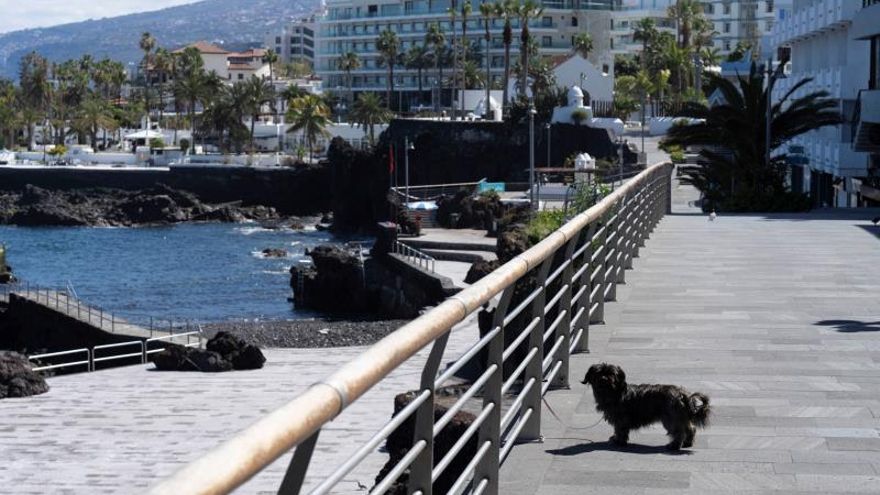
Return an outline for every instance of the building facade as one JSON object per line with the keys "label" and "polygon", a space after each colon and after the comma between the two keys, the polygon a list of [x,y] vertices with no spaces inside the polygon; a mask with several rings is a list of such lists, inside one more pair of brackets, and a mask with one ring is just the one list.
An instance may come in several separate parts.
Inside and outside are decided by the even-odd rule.
{"label": "building facade", "polygon": [[272,49],[279,57],[280,63],[304,63],[314,67],[315,59],[315,50],[317,23],[317,14],[295,20],[285,26],[280,33],[270,32],[265,35],[264,46],[268,49]]}
{"label": "building facade", "polygon": [[[338,66],[339,57],[348,52],[354,52],[359,56],[362,67],[352,73],[352,92],[385,91],[387,84],[387,69],[380,64],[375,41],[385,28],[394,31],[401,41],[401,53],[406,53],[411,47],[424,44],[425,36],[430,26],[436,23],[444,33],[448,47],[455,35],[456,46],[460,46],[462,33],[461,0],[326,0],[326,13],[318,22],[318,49],[315,55],[316,71],[323,79],[325,90],[348,92],[347,74]],[[589,60],[606,73],[613,74],[613,56],[610,49],[610,33],[612,10],[619,0],[542,0],[543,14],[530,22],[531,35],[538,45],[540,55],[556,56],[571,53],[572,39],[575,34],[586,31],[593,35],[594,47]],[[503,19],[493,18],[490,24],[490,42],[486,43],[484,21],[479,11],[480,0],[474,0],[467,21],[467,35],[470,46],[475,46],[479,57],[480,72],[484,75],[487,56],[493,85],[501,85],[504,68]],[[395,90],[401,107],[436,103],[438,99],[448,106],[451,90],[439,88],[437,71],[429,63],[421,71],[421,80],[416,69],[399,63],[395,68]],[[514,41],[511,47],[511,68],[519,58],[519,20],[513,20]],[[448,10],[454,6],[457,12],[454,31]],[[443,77],[448,79],[451,69],[446,66]]]}
{"label": "building facade", "polygon": [[777,9],[782,5],[790,5],[793,0],[703,0],[703,14],[713,23],[716,34],[714,38],[714,48],[718,49],[721,55],[725,56],[735,49],[740,42],[753,48],[756,52],[760,52],[762,39],[765,33],[772,32],[777,20]]}
{"label": "building facade", "polygon": [[836,102],[844,121],[843,125],[816,130],[796,138],[786,151],[802,158],[792,168],[792,186],[794,190],[808,192],[817,206],[861,206],[880,199],[871,199],[871,184],[878,185],[872,178],[880,149],[880,86],[878,82],[878,45],[880,38],[880,3],[876,0],[794,0],[791,16],[778,24],[772,38],[775,46],[790,48],[791,66],[788,77],[775,83],[774,96],[778,99],[802,78],[812,78],[812,82],[795,92],[793,98],[824,89]]}

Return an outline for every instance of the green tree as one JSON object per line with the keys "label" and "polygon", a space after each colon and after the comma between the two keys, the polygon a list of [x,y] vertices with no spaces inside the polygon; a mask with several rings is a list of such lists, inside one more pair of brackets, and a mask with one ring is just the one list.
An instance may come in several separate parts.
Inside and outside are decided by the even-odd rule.
{"label": "green tree", "polygon": [[507,105],[509,97],[510,65],[510,52],[513,39],[512,20],[517,17],[517,4],[512,0],[502,0],[494,4],[496,16],[504,21],[502,36],[502,40],[504,47],[504,72],[502,88],[503,93],[502,104],[503,109]]}
{"label": "green tree", "polygon": [[361,60],[355,52],[349,51],[340,57],[337,62],[337,68],[346,72],[346,82],[349,92],[348,97],[350,105],[353,100],[353,91],[352,72],[360,68],[361,66]]}
{"label": "green tree", "polygon": [[529,22],[538,17],[543,13],[543,9],[538,3],[533,0],[526,0],[517,8],[517,15],[520,21],[521,28],[520,45],[521,58],[520,85],[519,87],[521,95],[525,95],[529,70],[530,46],[532,39],[529,27]]}
{"label": "green tree", "polygon": [[486,115],[482,116],[488,118],[491,113],[491,104],[490,106],[492,80],[491,75],[491,23],[495,13],[494,4],[487,2],[480,3],[479,10],[483,19],[483,23],[485,31],[484,38],[486,47],[485,65],[485,87],[486,91],[485,102]]}
{"label": "green tree", "polygon": [[424,44],[414,44],[406,53],[404,57],[404,66],[408,69],[417,71],[417,78],[419,101],[421,103],[423,92],[423,84],[422,71],[430,66],[432,59],[430,49]]}
{"label": "green tree", "polygon": [[[425,38],[425,45],[430,46],[433,51],[433,58],[437,75],[437,85],[442,96],[442,86],[443,88],[442,77],[443,58],[446,48],[446,39],[444,34],[440,29],[438,23],[433,23],[428,28]],[[440,99],[438,95],[438,100]]]}
{"label": "green tree", "polygon": [[[767,92],[772,92],[775,77],[765,89],[763,72],[753,62],[749,75],[739,77],[737,83],[709,74],[711,86],[720,90],[725,103],[710,108],[706,103],[688,102],[683,110],[686,114],[705,121],[697,124],[674,126],[663,143],[664,146],[697,147],[702,158],[700,165],[683,169],[683,182],[691,184],[701,191],[705,198],[703,209],[759,211],[769,209],[783,209],[792,207],[786,200],[791,198],[785,187],[785,155],[766,159]],[[770,109],[770,149],[776,149],[796,136],[826,126],[838,125],[841,121],[837,102],[824,91],[816,91],[799,98],[791,98],[812,80],[808,78],[797,81]],[[776,76],[785,64],[780,64]]]}
{"label": "green tree", "polygon": [[143,32],[139,41],[139,47],[144,53],[142,64],[144,69],[145,82],[144,87],[144,105],[148,118],[150,113],[150,105],[149,94],[152,82],[151,73],[151,68],[153,61],[152,51],[153,51],[157,44],[157,40],[148,32]]}
{"label": "green tree", "polygon": [[254,135],[255,123],[262,114],[264,105],[274,103],[274,87],[267,81],[254,75],[247,80],[238,84],[243,84],[246,97],[244,105],[244,109],[251,119],[250,130],[250,147],[252,154],[255,150],[255,137]]}
{"label": "green tree", "polygon": [[28,149],[33,151],[35,147],[35,127],[38,120],[46,118],[49,111],[52,98],[52,89],[49,79],[49,64],[47,60],[35,52],[31,52],[23,57],[20,62],[19,79],[20,90],[19,95],[19,100],[22,110],[22,117],[27,128],[28,140]]}
{"label": "green tree", "polygon": [[279,60],[278,54],[272,49],[268,49],[265,53],[262,58],[263,63],[269,64],[270,74],[269,79],[270,83],[274,84],[275,76],[275,67]]}
{"label": "green tree", "polygon": [[367,132],[371,146],[375,145],[375,126],[389,122],[394,115],[382,106],[380,99],[374,93],[362,93],[354,105],[351,114],[351,120]]}
{"label": "green tree", "polygon": [[[461,47],[462,55],[461,59],[462,65],[462,72],[464,73],[468,60],[468,52],[469,42],[467,36],[467,23],[468,17],[472,12],[472,8],[470,0],[465,0],[462,4],[461,8],[462,26],[462,38]],[[465,114],[465,103],[464,92],[467,88],[466,81],[467,78],[463,76],[461,82],[460,104],[461,114],[463,118]]]}
{"label": "green tree", "polygon": [[95,95],[85,100],[76,110],[74,119],[70,123],[71,129],[79,133],[83,133],[88,135],[90,140],[90,144],[94,149],[98,149],[97,136],[99,130],[113,131],[117,128],[117,123],[115,119],[111,108],[107,101]]}
{"label": "green tree", "polygon": [[306,138],[309,149],[310,159],[313,159],[315,142],[319,136],[330,136],[326,129],[331,122],[330,117],[331,113],[329,107],[318,96],[309,94],[295,99],[290,102],[290,107],[287,114],[288,121],[292,124],[289,132],[293,132],[302,131]]}
{"label": "green tree", "polygon": [[395,33],[389,29],[386,29],[381,32],[376,44],[376,48],[380,55],[379,60],[380,64],[386,66],[388,71],[387,80],[387,88],[386,105],[390,110],[391,106],[392,94],[394,90],[394,67],[398,60],[401,43],[399,39]]}
{"label": "green tree", "polygon": [[582,32],[575,35],[572,40],[572,52],[579,55],[586,60],[593,49],[593,40],[589,33]]}
{"label": "green tree", "polygon": [[668,16],[676,21],[678,36],[677,34],[678,47],[688,49],[691,47],[691,36],[695,22],[699,22],[698,19],[702,17],[702,4],[697,0],[676,0],[676,2],[668,7]]}
{"label": "green tree", "polygon": [[180,72],[175,80],[173,89],[175,98],[187,102],[188,115],[192,132],[191,144],[195,153],[196,117],[196,109],[199,102],[210,96],[214,85],[210,76],[205,72],[203,62],[199,51],[192,47],[187,47],[180,56]]}

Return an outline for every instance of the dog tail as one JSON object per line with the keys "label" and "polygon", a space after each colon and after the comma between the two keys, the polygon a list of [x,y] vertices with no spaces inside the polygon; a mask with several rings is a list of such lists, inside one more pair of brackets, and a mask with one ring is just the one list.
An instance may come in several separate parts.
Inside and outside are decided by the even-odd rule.
{"label": "dog tail", "polygon": [[703,427],[707,426],[711,412],[709,397],[701,393],[693,393],[689,398],[692,420],[695,426]]}

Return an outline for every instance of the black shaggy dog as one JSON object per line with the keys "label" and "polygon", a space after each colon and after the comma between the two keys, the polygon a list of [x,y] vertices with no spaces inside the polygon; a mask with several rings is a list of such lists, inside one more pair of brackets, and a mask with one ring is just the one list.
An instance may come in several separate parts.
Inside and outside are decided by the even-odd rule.
{"label": "black shaggy dog", "polygon": [[658,422],[662,423],[672,440],[666,447],[672,450],[692,447],[697,427],[703,428],[707,425],[710,412],[709,399],[706,395],[699,393],[690,394],[680,386],[647,384],[627,385],[625,372],[616,365],[601,363],[590,367],[582,383],[591,385],[598,411],[603,413],[604,419],[614,427],[615,432],[610,441],[619,445],[624,445],[628,442],[629,432]]}

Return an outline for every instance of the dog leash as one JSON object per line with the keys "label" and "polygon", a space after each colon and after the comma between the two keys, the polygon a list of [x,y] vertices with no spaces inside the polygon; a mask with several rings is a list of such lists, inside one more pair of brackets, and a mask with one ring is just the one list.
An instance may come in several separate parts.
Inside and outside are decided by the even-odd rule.
{"label": "dog leash", "polygon": [[553,417],[561,424],[569,429],[579,430],[583,430],[590,429],[596,426],[602,422],[603,418],[601,418],[591,425],[584,427],[574,427],[569,425],[564,421],[560,417],[550,405],[547,401],[545,397],[541,397],[544,404]]}

